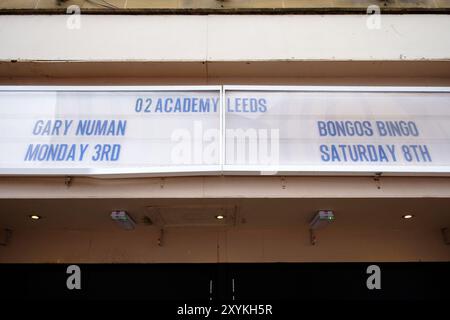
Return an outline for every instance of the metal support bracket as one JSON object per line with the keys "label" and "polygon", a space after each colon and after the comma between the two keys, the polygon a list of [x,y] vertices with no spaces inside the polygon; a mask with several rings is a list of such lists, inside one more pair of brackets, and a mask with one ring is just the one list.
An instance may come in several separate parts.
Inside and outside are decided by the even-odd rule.
{"label": "metal support bracket", "polygon": [[73,177],[67,176],[66,176],[64,180],[64,182],[66,186],[66,187],[70,187],[73,179],[71,178]]}
{"label": "metal support bracket", "polygon": [[448,228],[442,228],[441,231],[443,238],[443,240],[446,245],[450,245],[450,229]]}
{"label": "metal support bracket", "polygon": [[164,229],[160,229],[160,233],[157,241],[158,242],[158,246],[162,247],[163,246],[164,236]]}
{"label": "metal support bracket", "polygon": [[377,189],[381,189],[381,180],[382,172],[376,172],[373,179],[374,179],[375,183],[376,183]]}
{"label": "metal support bracket", "polygon": [[314,230],[313,229],[309,229],[310,237],[310,244],[312,245],[316,245],[317,241],[317,238]]}
{"label": "metal support bracket", "polygon": [[281,187],[282,189],[286,189],[287,181],[286,182],[286,177],[281,177]]}
{"label": "metal support bracket", "polygon": [[12,236],[12,230],[10,229],[5,228],[4,230],[3,228],[3,239],[1,239],[0,244],[2,246],[7,246],[9,243]]}

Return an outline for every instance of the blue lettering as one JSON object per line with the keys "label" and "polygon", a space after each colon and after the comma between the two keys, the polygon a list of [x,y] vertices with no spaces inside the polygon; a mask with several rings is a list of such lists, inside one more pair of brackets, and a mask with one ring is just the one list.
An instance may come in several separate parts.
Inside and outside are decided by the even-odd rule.
{"label": "blue lettering", "polygon": [[328,153],[328,146],[324,145],[320,145],[321,159],[326,162],[330,161],[330,157]]}

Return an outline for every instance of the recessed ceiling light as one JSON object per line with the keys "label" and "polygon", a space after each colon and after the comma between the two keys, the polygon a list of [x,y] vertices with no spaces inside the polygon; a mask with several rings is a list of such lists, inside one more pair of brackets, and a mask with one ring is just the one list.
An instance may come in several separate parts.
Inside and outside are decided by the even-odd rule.
{"label": "recessed ceiling light", "polygon": [[218,215],[217,214],[216,219],[221,220],[225,218],[223,215]]}
{"label": "recessed ceiling light", "polygon": [[41,216],[34,214],[32,215],[30,215],[29,218],[33,220],[37,220],[41,219]]}
{"label": "recessed ceiling light", "polygon": [[414,215],[410,214],[406,214],[401,217],[405,219],[410,219],[414,217]]}

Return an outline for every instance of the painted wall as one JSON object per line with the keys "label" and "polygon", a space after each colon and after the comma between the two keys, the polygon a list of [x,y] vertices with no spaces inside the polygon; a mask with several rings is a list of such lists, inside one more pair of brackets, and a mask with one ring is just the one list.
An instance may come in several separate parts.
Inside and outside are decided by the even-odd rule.
{"label": "painted wall", "polygon": [[96,231],[37,231],[21,230],[14,233],[10,246],[0,248],[0,263],[27,263],[114,262],[118,263],[135,262],[160,263],[165,262],[323,262],[408,261],[450,261],[450,248],[443,243],[439,230],[400,231],[395,229],[373,230],[324,230],[320,233],[318,246],[310,246],[307,228],[278,228],[234,230],[227,231],[199,230],[194,228],[185,230],[170,230],[166,232],[164,247],[157,246],[158,231],[145,229],[130,233],[126,233],[119,230],[114,232]]}
{"label": "painted wall", "polygon": [[[449,199],[418,198],[412,199],[357,199],[353,198],[339,199],[328,198],[308,199],[304,198],[290,199],[160,199],[152,198],[131,200],[116,199],[17,200],[0,200],[0,226],[13,229],[10,243],[6,246],[0,246],[0,262],[56,262],[60,263],[77,262],[308,262],[349,261],[450,261],[450,246],[445,244],[441,232],[441,228],[450,226]],[[236,205],[235,222],[229,226],[205,227],[169,227],[164,229],[162,246],[158,246],[159,226],[143,223],[143,217],[148,215],[147,206],[160,206],[168,208],[172,205],[191,208],[193,204],[206,206],[217,205]],[[316,231],[317,245],[310,244],[309,222],[317,209],[334,209],[336,219],[332,224]],[[126,209],[137,223],[135,231],[121,230],[109,217],[111,209]],[[42,220],[33,221],[26,216],[32,212],[42,215]],[[402,219],[401,215],[408,212],[416,216],[410,220]],[[179,216],[181,223],[192,220]]]}
{"label": "painted wall", "polygon": [[444,40],[450,38],[450,15],[381,15],[380,29],[368,29],[366,15],[236,15],[172,16],[80,15],[80,29],[68,29],[67,24],[74,16],[56,15],[2,15],[0,21],[0,60],[66,61],[247,61],[352,60],[369,60],[373,61],[390,60],[402,61],[411,60],[450,60],[450,42]]}

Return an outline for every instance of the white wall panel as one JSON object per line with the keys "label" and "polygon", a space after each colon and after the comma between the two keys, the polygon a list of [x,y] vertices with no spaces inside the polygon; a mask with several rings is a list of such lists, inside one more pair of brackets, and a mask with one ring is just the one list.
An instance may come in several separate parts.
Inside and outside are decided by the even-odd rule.
{"label": "white wall panel", "polygon": [[63,15],[39,16],[0,16],[0,60],[79,61],[234,61],[335,60],[449,60],[450,54],[450,15],[381,15],[381,29],[367,29],[365,15],[254,15],[167,16],[81,15],[81,29],[68,29],[66,25],[68,17]]}

